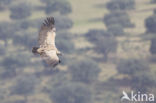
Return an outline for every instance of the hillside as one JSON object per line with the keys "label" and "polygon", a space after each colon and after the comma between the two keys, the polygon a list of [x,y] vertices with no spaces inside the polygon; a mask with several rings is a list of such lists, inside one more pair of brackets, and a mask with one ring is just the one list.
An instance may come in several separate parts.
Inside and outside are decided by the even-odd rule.
{"label": "hillside", "polygon": [[[4,103],[119,103],[123,89],[130,93],[131,90],[156,94],[156,90],[155,86],[156,82],[156,67],[154,53],[151,49],[152,39],[156,40],[153,35],[148,35],[147,30],[146,19],[156,14],[153,12],[156,8],[156,3],[151,3],[151,0],[134,0],[135,2],[132,9],[125,9],[126,7],[122,10],[114,9],[115,10],[108,9],[108,3],[114,0],[12,0],[14,1],[9,0],[5,1],[1,0],[1,2],[5,4],[0,4],[0,80],[0,100]],[[37,38],[40,26],[45,18],[50,16],[54,16],[56,21],[56,46],[64,55],[59,57],[63,62],[54,69],[44,63],[38,55],[34,55],[31,51],[33,46],[37,45]],[[127,0],[121,0],[121,3]],[[28,8],[23,8],[24,6]]]}

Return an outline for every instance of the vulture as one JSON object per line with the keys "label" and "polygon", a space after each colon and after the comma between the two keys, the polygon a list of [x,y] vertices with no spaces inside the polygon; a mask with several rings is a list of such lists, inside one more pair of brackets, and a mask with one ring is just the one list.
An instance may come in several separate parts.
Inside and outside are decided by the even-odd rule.
{"label": "vulture", "polygon": [[56,47],[55,42],[56,30],[54,25],[55,23],[54,17],[51,17],[47,18],[41,26],[38,37],[38,41],[39,47],[33,47],[32,49],[32,53],[37,54],[39,54],[44,61],[50,66],[54,67],[58,65],[61,62],[58,56],[59,55],[61,55],[61,53]]}

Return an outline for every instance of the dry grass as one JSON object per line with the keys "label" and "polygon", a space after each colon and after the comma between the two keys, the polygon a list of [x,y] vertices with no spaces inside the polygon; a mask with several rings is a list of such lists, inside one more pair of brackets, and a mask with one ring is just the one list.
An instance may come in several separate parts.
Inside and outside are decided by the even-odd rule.
{"label": "dry grass", "polygon": [[1,22],[6,21],[11,21],[10,18],[10,11],[8,10],[4,11],[0,11],[0,20]]}
{"label": "dry grass", "polygon": [[88,31],[88,30],[93,28],[95,29],[100,28],[102,29],[106,27],[104,25],[103,22],[99,21],[95,22],[89,22],[89,20],[98,19],[96,18],[101,18],[108,12],[107,9],[103,8],[97,8],[96,5],[101,4],[103,4],[107,2],[109,0],[89,0],[91,1],[85,0],[69,0],[72,5],[72,9],[73,9],[72,13],[70,15],[70,19],[71,17],[74,23],[74,25],[72,29],[71,28],[71,32],[76,33],[84,33]]}
{"label": "dry grass", "polygon": [[101,71],[99,75],[99,79],[100,81],[104,81],[111,77],[111,76],[116,74],[117,72],[115,68],[115,65],[110,63],[100,63],[100,65],[99,65],[101,69]]}

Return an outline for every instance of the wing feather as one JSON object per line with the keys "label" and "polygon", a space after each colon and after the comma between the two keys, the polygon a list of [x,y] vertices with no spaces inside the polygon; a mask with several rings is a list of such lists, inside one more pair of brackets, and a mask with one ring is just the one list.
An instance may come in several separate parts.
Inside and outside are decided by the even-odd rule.
{"label": "wing feather", "polygon": [[44,19],[44,22],[41,27],[40,32],[39,30],[38,42],[41,48],[42,47],[47,47],[56,48],[55,43],[55,35],[56,35],[54,31],[53,33],[54,24],[55,22],[53,17],[49,18],[48,17],[45,21]]}

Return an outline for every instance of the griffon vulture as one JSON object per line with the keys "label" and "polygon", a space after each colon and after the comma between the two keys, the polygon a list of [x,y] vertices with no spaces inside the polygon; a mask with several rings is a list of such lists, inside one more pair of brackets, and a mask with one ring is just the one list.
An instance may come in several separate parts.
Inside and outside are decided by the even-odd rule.
{"label": "griffon vulture", "polygon": [[54,18],[52,17],[48,18],[47,18],[42,25],[40,29],[38,39],[39,47],[34,47],[32,48],[32,52],[35,54],[40,54],[41,58],[49,65],[53,67],[54,67],[61,62],[58,56],[59,55],[61,55],[61,53],[56,47],[55,42],[56,30],[54,26],[55,22]]}

